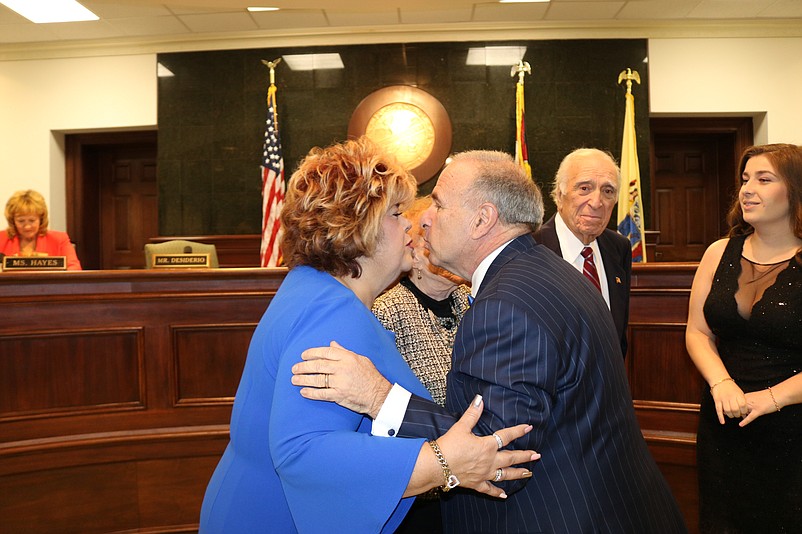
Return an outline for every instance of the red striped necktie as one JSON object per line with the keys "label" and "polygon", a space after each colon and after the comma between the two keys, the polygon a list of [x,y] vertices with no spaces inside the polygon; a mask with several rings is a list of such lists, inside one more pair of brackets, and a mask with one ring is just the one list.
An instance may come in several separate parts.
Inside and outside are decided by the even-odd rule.
{"label": "red striped necktie", "polygon": [[583,273],[601,293],[601,286],[597,270],[594,261],[592,248],[585,246],[581,252],[581,254],[584,258]]}

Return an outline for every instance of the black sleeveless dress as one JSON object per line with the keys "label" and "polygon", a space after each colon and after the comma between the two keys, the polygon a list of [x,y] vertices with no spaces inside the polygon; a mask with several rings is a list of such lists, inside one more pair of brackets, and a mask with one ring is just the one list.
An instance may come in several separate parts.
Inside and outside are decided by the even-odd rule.
{"label": "black sleeveless dress", "polygon": [[[738,427],[739,419],[726,419],[725,425],[719,425],[711,395],[704,391],[697,440],[700,499],[700,528],[703,533],[802,533],[802,404],[790,405],[778,412],[764,415],[743,428]],[[745,393],[772,386],[802,371],[802,266],[796,258],[770,265],[754,264],[741,257],[745,236],[730,239],[714,277],[710,293],[704,305],[704,317],[717,338],[719,354],[731,376]]]}

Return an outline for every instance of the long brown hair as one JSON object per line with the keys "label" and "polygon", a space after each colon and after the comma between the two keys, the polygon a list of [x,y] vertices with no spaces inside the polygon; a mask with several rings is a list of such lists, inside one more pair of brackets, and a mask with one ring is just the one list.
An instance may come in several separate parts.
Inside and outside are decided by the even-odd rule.
{"label": "long brown hair", "polygon": [[[796,237],[802,239],[802,147],[792,144],[769,144],[747,147],[740,158],[738,177],[742,177],[748,160],[759,155],[765,156],[773,166],[777,175],[785,184],[787,188],[793,232]],[[727,221],[730,227],[728,237],[751,234],[755,229],[744,220],[739,197],[737,192],[727,215]]]}

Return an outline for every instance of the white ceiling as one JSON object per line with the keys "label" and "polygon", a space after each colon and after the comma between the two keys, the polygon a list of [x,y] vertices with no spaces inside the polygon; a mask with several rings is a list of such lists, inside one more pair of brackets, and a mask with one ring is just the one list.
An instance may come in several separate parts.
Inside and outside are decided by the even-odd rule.
{"label": "white ceiling", "polygon": [[[553,0],[549,3],[503,4],[493,1],[455,0],[80,0],[84,5],[100,17],[99,21],[49,24],[34,24],[0,4],[0,59],[33,50],[96,49],[101,46],[144,46],[156,51],[211,48],[207,43],[224,40],[242,44],[249,39],[261,40],[262,47],[269,38],[295,39],[317,35],[324,42],[356,38],[369,43],[382,34],[381,40],[404,40],[411,33],[428,36],[415,39],[445,40],[449,33],[460,32],[462,41],[475,30],[479,39],[512,35],[516,38],[552,38],[555,32],[573,32],[573,37],[748,36],[802,36],[802,0]],[[281,7],[277,12],[247,12],[248,5],[267,5]]]}

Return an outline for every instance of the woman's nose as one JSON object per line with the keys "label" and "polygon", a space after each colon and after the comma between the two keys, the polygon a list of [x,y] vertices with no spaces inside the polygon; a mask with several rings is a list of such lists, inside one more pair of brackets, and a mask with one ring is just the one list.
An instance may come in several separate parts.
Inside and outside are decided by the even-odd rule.
{"label": "woman's nose", "polygon": [[752,180],[747,180],[742,182],[741,188],[741,192],[745,195],[749,195],[753,194],[752,187]]}
{"label": "woman's nose", "polygon": [[411,221],[407,218],[405,216],[401,215],[400,217],[404,226],[406,234],[407,233],[411,230],[412,226],[412,225]]}

